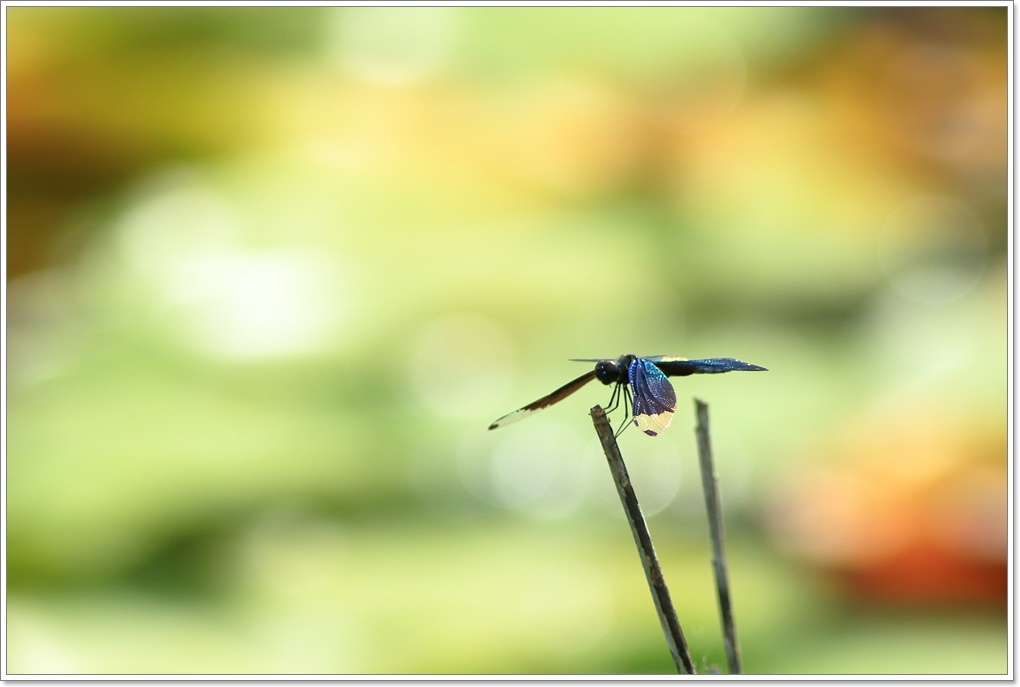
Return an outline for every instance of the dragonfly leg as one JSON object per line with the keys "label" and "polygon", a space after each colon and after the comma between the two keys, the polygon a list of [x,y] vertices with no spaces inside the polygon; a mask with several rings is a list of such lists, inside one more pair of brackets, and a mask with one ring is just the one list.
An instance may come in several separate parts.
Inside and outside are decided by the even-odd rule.
{"label": "dragonfly leg", "polygon": [[614,411],[619,407],[621,393],[620,392],[621,385],[615,385],[610,399],[605,411],[607,415],[608,415]]}
{"label": "dragonfly leg", "polygon": [[623,393],[622,391],[624,410],[624,419],[620,426],[614,434],[614,438],[618,438],[630,425],[632,402],[630,388],[621,384],[617,387],[623,387]]}

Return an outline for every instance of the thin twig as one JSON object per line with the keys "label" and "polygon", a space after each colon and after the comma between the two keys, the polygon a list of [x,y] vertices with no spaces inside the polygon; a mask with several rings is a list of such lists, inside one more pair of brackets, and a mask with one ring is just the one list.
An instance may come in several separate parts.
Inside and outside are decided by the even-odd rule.
{"label": "thin twig", "polygon": [[732,611],[724,547],[724,535],[717,476],[714,471],[709,431],[708,405],[699,399],[695,398],[697,421],[696,432],[698,445],[700,468],[713,550],[713,565],[723,629],[725,650],[730,674],[741,674],[740,653]]}
{"label": "thin twig", "polygon": [[681,628],[678,620],[644,519],[612,429],[603,409],[598,405],[590,409],[594,426],[601,442],[626,515],[631,528],[668,646],[679,673],[684,674],[695,674],[695,669]]}

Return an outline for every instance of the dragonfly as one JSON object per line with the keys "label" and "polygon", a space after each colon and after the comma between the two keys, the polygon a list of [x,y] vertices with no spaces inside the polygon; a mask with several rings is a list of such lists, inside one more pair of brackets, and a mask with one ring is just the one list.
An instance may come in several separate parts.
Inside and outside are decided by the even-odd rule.
{"label": "dragonfly", "polygon": [[492,430],[527,417],[568,397],[596,378],[605,385],[615,385],[606,413],[617,409],[622,401],[624,406],[625,418],[617,435],[629,425],[627,418],[632,416],[634,424],[648,436],[657,436],[670,425],[676,406],[675,390],[667,377],[697,374],[714,374],[732,371],[767,371],[767,368],[732,358],[689,359],[672,356],[652,356],[640,357],[629,353],[616,359],[570,359],[575,361],[596,363],[594,368],[545,396],[494,421],[487,429]]}

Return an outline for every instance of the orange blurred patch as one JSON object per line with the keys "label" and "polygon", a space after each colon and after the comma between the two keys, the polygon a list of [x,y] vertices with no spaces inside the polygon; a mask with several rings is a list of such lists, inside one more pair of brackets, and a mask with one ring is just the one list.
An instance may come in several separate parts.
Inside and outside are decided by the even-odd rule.
{"label": "orange blurred patch", "polygon": [[895,419],[881,426],[868,425],[818,449],[819,458],[828,457],[832,465],[805,472],[781,487],[773,497],[767,517],[777,539],[787,552],[827,572],[844,592],[856,598],[903,604],[981,603],[1004,604],[1007,598],[1008,514],[1006,435],[1002,428],[917,417]]}

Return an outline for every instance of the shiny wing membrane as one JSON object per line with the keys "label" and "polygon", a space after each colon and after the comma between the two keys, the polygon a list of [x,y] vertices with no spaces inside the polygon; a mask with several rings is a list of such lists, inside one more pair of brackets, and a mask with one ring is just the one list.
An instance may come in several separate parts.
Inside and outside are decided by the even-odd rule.
{"label": "shiny wing membrane", "polygon": [[733,371],[767,371],[767,368],[752,364],[732,358],[714,358],[693,360],[670,356],[653,356],[642,359],[650,362],[667,376],[685,376],[693,374],[712,374]]}
{"label": "shiny wing membrane", "polygon": [[592,370],[566,384],[549,394],[527,405],[496,420],[489,426],[489,430],[517,421],[531,414],[556,403],[572,394],[595,378],[595,371]]}
{"label": "shiny wing membrane", "polygon": [[637,358],[630,364],[629,379],[633,396],[633,414],[635,424],[647,435],[654,436],[664,431],[670,425],[676,406],[676,394],[666,375],[653,363],[641,358]]}

